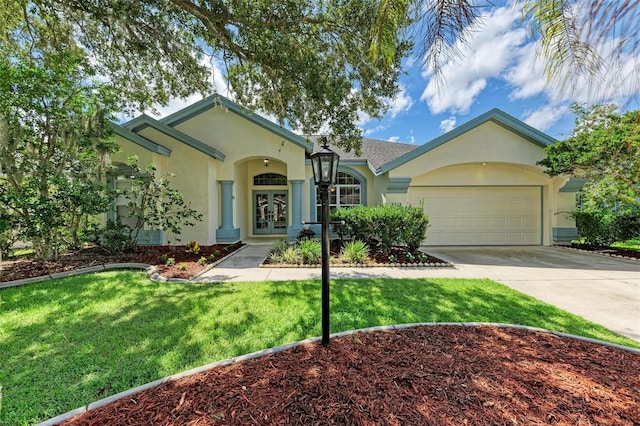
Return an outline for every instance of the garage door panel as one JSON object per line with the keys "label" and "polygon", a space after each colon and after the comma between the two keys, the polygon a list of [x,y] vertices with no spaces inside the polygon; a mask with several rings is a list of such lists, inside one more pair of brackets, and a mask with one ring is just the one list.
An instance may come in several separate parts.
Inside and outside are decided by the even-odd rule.
{"label": "garage door panel", "polygon": [[541,194],[540,187],[418,187],[409,189],[409,202],[413,205],[418,205],[422,202],[430,223],[427,233],[426,245],[541,245]]}

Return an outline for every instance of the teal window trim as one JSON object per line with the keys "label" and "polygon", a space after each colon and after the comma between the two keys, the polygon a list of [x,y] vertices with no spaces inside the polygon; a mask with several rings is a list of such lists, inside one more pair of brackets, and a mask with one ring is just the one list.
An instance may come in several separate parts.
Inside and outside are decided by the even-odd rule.
{"label": "teal window trim", "polygon": [[[353,169],[339,165],[338,172],[342,172],[353,176],[360,181],[360,205],[367,205],[367,184],[368,182],[366,177],[357,171]],[[317,212],[317,206],[316,202],[317,198],[317,188],[313,179],[313,177],[309,178],[310,192],[310,221],[318,221]]]}

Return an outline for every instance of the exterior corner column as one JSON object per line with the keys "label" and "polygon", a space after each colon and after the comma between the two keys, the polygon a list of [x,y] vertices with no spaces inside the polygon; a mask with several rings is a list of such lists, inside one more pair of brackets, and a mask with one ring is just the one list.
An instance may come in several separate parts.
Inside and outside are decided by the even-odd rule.
{"label": "exterior corner column", "polygon": [[233,220],[233,180],[220,180],[219,182],[221,186],[221,225],[216,231],[216,238],[217,242],[237,242],[240,238],[240,229],[234,227]]}
{"label": "exterior corner column", "polygon": [[304,182],[303,180],[290,180],[292,190],[291,199],[291,225],[287,229],[287,239],[291,241],[295,240],[298,234],[303,229],[302,222],[302,186]]}

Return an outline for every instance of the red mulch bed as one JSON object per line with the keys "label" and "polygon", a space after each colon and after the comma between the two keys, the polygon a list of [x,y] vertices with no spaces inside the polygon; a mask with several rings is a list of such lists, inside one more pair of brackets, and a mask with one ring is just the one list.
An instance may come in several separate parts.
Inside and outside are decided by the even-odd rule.
{"label": "red mulch bed", "polygon": [[[200,246],[199,253],[189,253],[186,246],[138,246],[134,251],[115,255],[110,255],[98,246],[62,255],[58,260],[42,262],[27,258],[5,261],[0,264],[0,282],[11,281],[26,278],[30,278],[92,266],[111,263],[122,263],[127,262],[148,264],[156,266],[159,274],[167,278],[191,279],[213,263],[240,248],[243,244],[236,244],[222,244],[207,246]],[[172,266],[168,266],[162,259],[163,255],[169,258],[174,258],[176,263]],[[198,264],[198,260],[202,257],[208,260],[206,264]]]}
{"label": "red mulch bed", "polygon": [[329,347],[323,347],[319,342],[307,344],[276,354],[213,369],[203,373],[163,384],[157,387],[125,398],[71,419],[64,425],[285,425],[541,425],[638,425],[640,421],[640,355],[623,350],[541,332],[491,327],[434,326],[350,335],[333,339]]}
{"label": "red mulch bed", "polygon": [[596,253],[617,256],[622,256],[635,259],[640,259],[640,251],[631,250],[619,248],[611,247],[596,247],[583,244],[572,243],[571,245],[567,246],[573,248],[586,251],[590,251]]}

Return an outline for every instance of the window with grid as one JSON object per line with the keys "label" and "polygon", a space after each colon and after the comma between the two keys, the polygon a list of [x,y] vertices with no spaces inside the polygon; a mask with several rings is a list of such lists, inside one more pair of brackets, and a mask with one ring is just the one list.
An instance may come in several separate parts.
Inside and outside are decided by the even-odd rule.
{"label": "window with grid", "polygon": [[[329,205],[330,211],[341,208],[346,208],[356,206],[361,204],[361,188],[362,186],[360,180],[351,174],[344,172],[338,172],[337,179],[337,183],[330,189],[329,198]],[[316,210],[317,218],[321,218],[321,200],[319,191],[316,191]]]}
{"label": "window with grid", "polygon": [[286,176],[280,174],[274,173],[262,173],[264,174],[257,175],[253,178],[254,186],[271,186],[269,185],[282,186],[287,185],[287,180]]}

